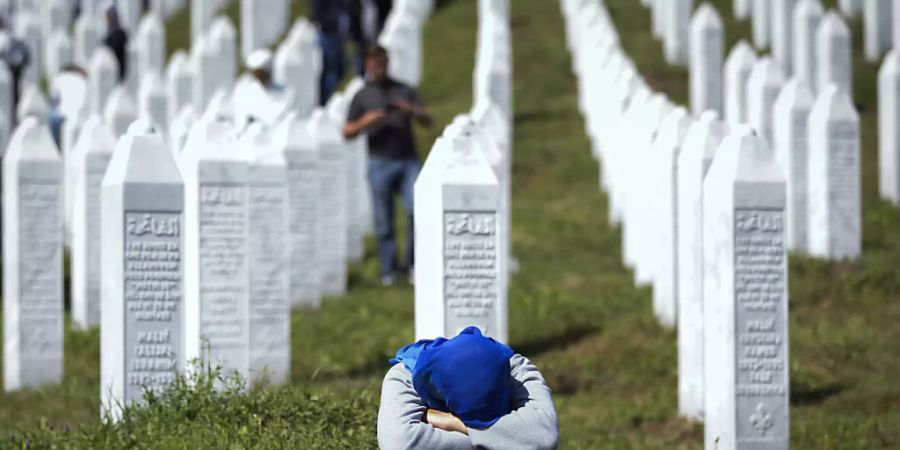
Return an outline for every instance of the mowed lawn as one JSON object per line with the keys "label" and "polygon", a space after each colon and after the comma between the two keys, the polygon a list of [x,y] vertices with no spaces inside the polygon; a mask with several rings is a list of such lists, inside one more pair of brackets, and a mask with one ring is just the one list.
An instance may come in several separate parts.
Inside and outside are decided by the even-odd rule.
{"label": "mowed lawn", "polygon": [[[558,3],[554,0],[511,0],[515,59],[515,129],[513,243],[521,268],[512,281],[509,303],[511,346],[535,360],[554,390],[561,428],[561,448],[657,449],[702,448],[702,426],[676,417],[676,332],[659,328],[651,312],[650,290],[633,288],[631,275],[620,263],[620,230],[607,227],[607,201],[598,188],[598,166],[590,156],[583,121],[576,109],[577,90],[565,44]],[[413,299],[411,287],[380,288],[370,241],[367,262],[352,267],[350,295],[326,300],[320,310],[293,313],[293,382],[286,387],[214,394],[203,386],[193,390],[181,386],[171,397],[130,414],[121,426],[102,425],[99,420],[99,332],[66,332],[66,378],[60,386],[0,395],[0,447],[17,446],[187,448],[363,448],[375,446],[375,422],[381,378],[395,349],[413,339]],[[857,263],[826,263],[792,256],[790,277],[792,433],[793,449],[895,448],[900,445],[900,235],[900,210],[877,200],[875,66],[861,63],[859,29],[855,26],[857,102],[863,119],[864,255]],[[436,115],[436,126],[417,135],[422,156],[447,123],[470,108],[476,29],[475,1],[468,0],[444,1],[425,30],[425,66],[422,93]],[[659,43],[650,37],[649,15],[638,0],[608,0],[624,45],[650,84],[682,103],[686,102],[687,72],[663,66]],[[748,23],[734,24],[730,16],[730,0],[713,1],[726,20],[729,44],[749,34]],[[186,41],[186,13],[169,23],[170,47]],[[294,13],[304,13],[303,2],[295,1]],[[228,10],[236,18],[235,2]]]}

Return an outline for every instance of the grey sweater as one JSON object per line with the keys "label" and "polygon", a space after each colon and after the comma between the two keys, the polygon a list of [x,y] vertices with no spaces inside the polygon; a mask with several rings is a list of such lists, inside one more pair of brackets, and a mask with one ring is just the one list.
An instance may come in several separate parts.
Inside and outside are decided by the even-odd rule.
{"label": "grey sweater", "polygon": [[511,373],[510,380],[510,400],[512,404],[512,412],[502,418],[489,428],[481,430],[469,429],[469,435],[436,429],[423,421],[427,407],[413,388],[410,372],[400,362],[390,369],[383,382],[377,432],[379,445],[382,450],[407,449],[449,450],[494,449],[555,449],[558,441],[558,425],[550,388],[546,384],[539,370],[524,356],[517,354],[510,358]]}

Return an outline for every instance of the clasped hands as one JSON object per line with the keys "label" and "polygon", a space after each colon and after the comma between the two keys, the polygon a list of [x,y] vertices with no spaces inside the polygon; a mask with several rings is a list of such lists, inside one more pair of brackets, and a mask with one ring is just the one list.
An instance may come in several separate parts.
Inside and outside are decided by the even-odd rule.
{"label": "clasped hands", "polygon": [[468,429],[464,423],[459,418],[448,412],[445,412],[432,409],[428,409],[425,418],[427,423],[438,429],[451,432],[458,432],[468,435]]}

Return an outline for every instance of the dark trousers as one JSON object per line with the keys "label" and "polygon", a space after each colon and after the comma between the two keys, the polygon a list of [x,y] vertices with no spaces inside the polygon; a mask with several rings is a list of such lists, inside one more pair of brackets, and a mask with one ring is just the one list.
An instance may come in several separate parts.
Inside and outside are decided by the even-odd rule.
{"label": "dark trousers", "polygon": [[345,65],[344,42],[343,35],[338,32],[319,32],[319,42],[322,52],[322,57],[323,63],[320,84],[320,104],[325,105],[330,97],[337,88],[345,72]]}
{"label": "dark trousers", "polygon": [[373,196],[373,207],[375,222],[375,228],[381,277],[393,275],[398,270],[397,259],[397,247],[394,223],[394,194],[399,195],[407,214],[408,222],[408,230],[404,261],[400,267],[407,268],[412,268],[414,264],[414,238],[413,197],[414,185],[420,169],[420,164],[415,158],[399,159],[375,156],[369,158],[368,177]]}

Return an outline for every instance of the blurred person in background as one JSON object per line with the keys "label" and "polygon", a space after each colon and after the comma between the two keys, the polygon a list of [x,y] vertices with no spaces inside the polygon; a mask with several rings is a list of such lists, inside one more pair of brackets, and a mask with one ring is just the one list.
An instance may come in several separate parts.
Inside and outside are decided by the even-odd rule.
{"label": "blurred person in background", "polygon": [[319,33],[318,40],[322,51],[323,67],[320,83],[320,104],[325,105],[332,94],[337,88],[346,70],[345,65],[344,42],[348,32],[350,18],[347,0],[311,0],[311,7],[313,22],[317,25]]}
{"label": "blurred person in background", "polygon": [[14,116],[8,118],[11,125],[16,123],[16,114],[18,102],[20,94],[20,80],[31,61],[30,51],[24,41],[15,37],[7,26],[5,17],[0,17],[0,58],[7,66],[11,74],[12,104],[12,109],[10,113]]}
{"label": "blurred person in background", "polygon": [[107,32],[103,40],[104,45],[108,47],[116,57],[119,68],[119,82],[124,81],[128,71],[127,58],[128,34],[121,25],[119,14],[116,6],[111,6],[106,9]]}

